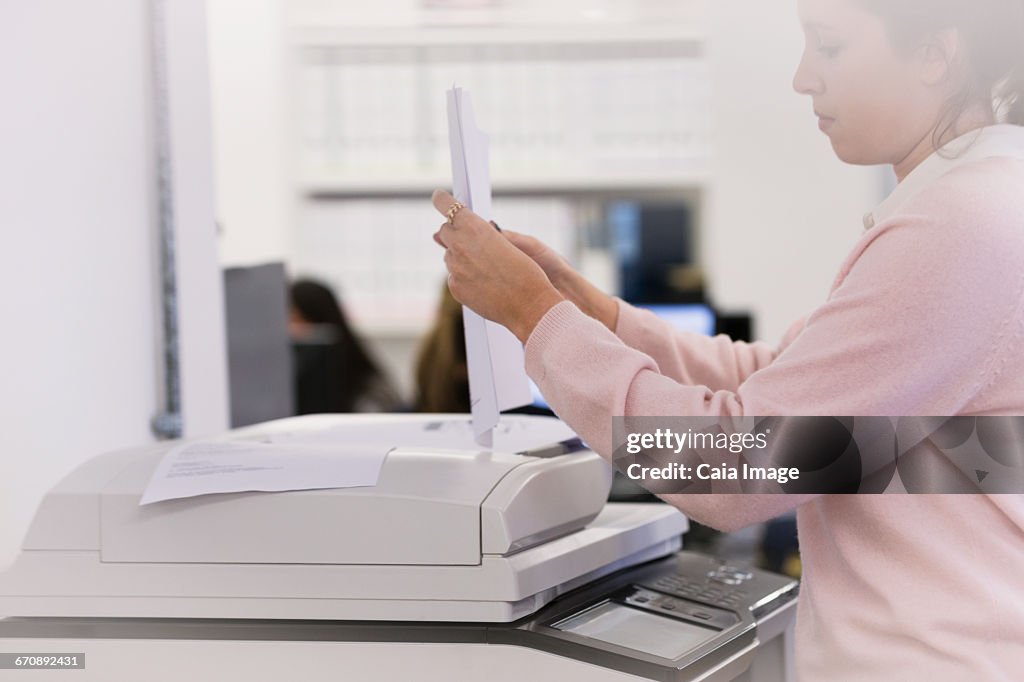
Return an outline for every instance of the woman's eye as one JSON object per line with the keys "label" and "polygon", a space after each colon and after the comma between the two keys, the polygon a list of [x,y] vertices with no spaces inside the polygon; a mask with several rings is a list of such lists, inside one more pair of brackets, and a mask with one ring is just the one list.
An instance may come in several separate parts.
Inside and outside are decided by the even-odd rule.
{"label": "woman's eye", "polygon": [[817,49],[818,52],[827,58],[830,59],[837,57],[841,50],[841,48],[837,46],[820,45]]}

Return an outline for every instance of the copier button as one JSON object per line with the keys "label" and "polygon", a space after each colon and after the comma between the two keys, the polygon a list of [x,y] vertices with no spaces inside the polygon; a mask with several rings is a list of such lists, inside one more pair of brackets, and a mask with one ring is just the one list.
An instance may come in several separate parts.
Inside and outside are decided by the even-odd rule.
{"label": "copier button", "polygon": [[754,574],[747,570],[726,564],[724,564],[707,573],[707,577],[714,581],[728,585],[738,585],[752,578]]}

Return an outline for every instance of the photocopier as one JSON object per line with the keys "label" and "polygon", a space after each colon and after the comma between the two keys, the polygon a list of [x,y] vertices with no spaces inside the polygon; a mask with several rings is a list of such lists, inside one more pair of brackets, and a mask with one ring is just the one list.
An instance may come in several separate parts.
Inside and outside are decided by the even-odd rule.
{"label": "photocopier", "polygon": [[[376,486],[203,495],[139,506],[140,498],[161,458],[175,443],[163,443],[100,455],[80,465],[44,496],[15,562],[0,577],[0,652],[81,655],[80,671],[34,670],[31,679],[148,680],[498,680],[625,682],[684,680],[770,682],[792,680],[792,640],[798,581],[680,549],[688,520],[669,504],[606,502],[612,469],[576,439],[513,452],[474,446],[436,448],[428,438],[423,446],[406,443],[387,452]],[[275,421],[230,432],[224,439],[256,439],[275,432],[344,432],[346,424],[388,432],[411,425],[461,427],[467,415],[316,415]],[[503,424],[526,428],[552,418],[504,415]]]}

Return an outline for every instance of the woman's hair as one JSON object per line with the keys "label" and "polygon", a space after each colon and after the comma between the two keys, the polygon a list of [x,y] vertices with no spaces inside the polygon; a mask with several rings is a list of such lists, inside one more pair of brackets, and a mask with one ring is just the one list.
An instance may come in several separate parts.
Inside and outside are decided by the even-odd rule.
{"label": "woman's hair", "polygon": [[862,7],[882,18],[896,47],[910,49],[931,32],[952,28],[958,31],[962,47],[956,65],[963,70],[962,87],[948,101],[937,129],[937,139],[941,139],[954,128],[963,111],[970,105],[978,103],[991,104],[993,113],[997,121],[1024,126],[1024,0],[857,0]]}
{"label": "woman's hair", "polygon": [[432,329],[424,338],[420,346],[416,368],[417,395],[415,409],[419,412],[446,413],[461,413],[470,411],[470,400],[462,308],[445,285]]}
{"label": "woman's hair", "polygon": [[330,329],[333,343],[334,357],[330,367],[336,372],[336,391],[331,392],[331,410],[335,412],[359,411],[361,402],[368,402],[381,409],[394,409],[399,403],[397,394],[375,360],[351,328],[343,311],[331,290],[322,283],[308,279],[299,279],[290,286],[290,304],[306,322]]}

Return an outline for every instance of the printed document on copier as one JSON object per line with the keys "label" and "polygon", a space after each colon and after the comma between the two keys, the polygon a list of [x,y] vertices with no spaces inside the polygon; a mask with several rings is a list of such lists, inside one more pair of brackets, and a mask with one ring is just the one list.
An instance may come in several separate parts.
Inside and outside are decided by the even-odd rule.
{"label": "printed document on copier", "polygon": [[168,451],[157,466],[138,504],[143,505],[165,500],[184,498],[208,494],[256,491],[278,491],[373,486],[377,483],[389,446],[322,444],[268,443],[248,441],[206,441],[181,444]]}
{"label": "printed document on copier", "polygon": [[[504,327],[489,321],[464,306],[463,313],[467,353],[471,410],[474,436],[477,443],[485,447],[493,446],[492,432],[499,421],[501,411],[529,404],[532,398],[525,369],[524,350],[518,339]],[[460,88],[454,87],[447,92],[449,136],[453,179],[453,196],[486,221],[492,217],[488,145],[487,137],[477,128],[469,94]]]}

